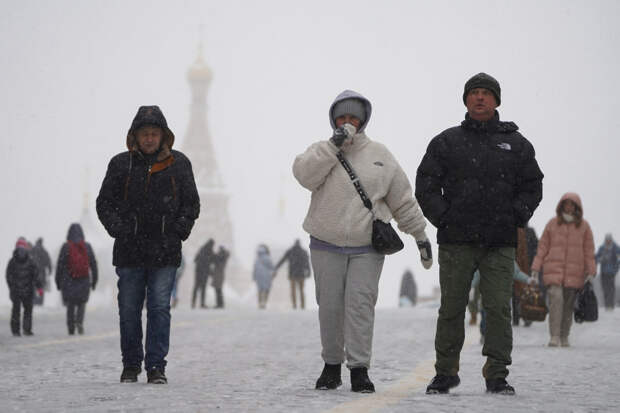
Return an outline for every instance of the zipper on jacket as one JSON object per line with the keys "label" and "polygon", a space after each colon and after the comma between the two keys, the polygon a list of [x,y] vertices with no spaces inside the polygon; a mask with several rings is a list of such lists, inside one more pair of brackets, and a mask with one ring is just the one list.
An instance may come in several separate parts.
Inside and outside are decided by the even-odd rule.
{"label": "zipper on jacket", "polygon": [[171,176],[171,181],[173,193],[173,199],[176,200],[177,196],[176,186],[176,182],[174,176]]}
{"label": "zipper on jacket", "polygon": [[151,174],[152,165],[149,165],[148,170],[147,180],[145,186],[145,194],[147,193],[150,182]]}
{"label": "zipper on jacket", "polygon": [[161,234],[164,235],[165,233],[165,215],[163,216],[162,217]]}

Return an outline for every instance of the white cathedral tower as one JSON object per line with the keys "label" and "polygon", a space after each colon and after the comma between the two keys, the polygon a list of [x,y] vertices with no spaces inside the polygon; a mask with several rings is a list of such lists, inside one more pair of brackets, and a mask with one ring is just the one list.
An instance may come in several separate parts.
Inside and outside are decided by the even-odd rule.
{"label": "white cathedral tower", "polygon": [[[234,253],[233,232],[228,210],[229,196],[222,180],[208,127],[207,116],[207,91],[212,78],[212,72],[206,64],[200,50],[196,61],[192,64],[187,73],[187,77],[191,90],[191,101],[189,125],[183,144],[183,151],[191,161],[201,203],[200,215],[184,248],[184,255],[187,264],[193,263],[193,259],[198,249],[210,238],[214,239],[217,249],[220,245]],[[227,279],[230,279],[230,266],[229,262]]]}

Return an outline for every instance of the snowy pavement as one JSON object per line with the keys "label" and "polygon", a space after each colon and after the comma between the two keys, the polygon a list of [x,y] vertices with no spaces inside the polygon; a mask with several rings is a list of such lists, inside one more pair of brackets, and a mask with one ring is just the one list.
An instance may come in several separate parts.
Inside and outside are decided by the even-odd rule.
{"label": "snowy pavement", "polygon": [[570,348],[547,348],[547,323],[536,323],[528,328],[522,326],[514,329],[513,365],[508,380],[518,391],[515,397],[485,395],[481,370],[483,363],[477,327],[468,327],[461,363],[461,385],[448,395],[424,395],[425,386],[433,375],[436,304],[428,304],[416,308],[400,309],[381,309],[377,311],[371,377],[378,392],[372,395],[351,393],[348,372],[343,369],[343,386],[334,391],[317,391],[312,388],[322,368],[316,311],[297,311],[238,309],[214,310],[173,309],[173,326],[167,372],[169,385],[148,385],[143,372],[137,384],[119,384],[121,368],[116,308],[87,308],[84,336],[67,336],[63,309],[35,308],[34,336],[14,338],[10,334],[7,307],[2,307],[0,334],[0,412],[132,412],[157,411],[192,412],[467,412],[620,412],[620,382],[615,375],[620,369],[620,311],[610,312],[601,311],[599,322],[574,326]]}

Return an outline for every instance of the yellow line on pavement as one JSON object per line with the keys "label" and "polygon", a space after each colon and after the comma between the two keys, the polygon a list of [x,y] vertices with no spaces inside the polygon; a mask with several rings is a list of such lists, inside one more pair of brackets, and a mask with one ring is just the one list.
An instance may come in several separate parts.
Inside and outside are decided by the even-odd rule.
{"label": "yellow line on pavement", "polygon": [[[360,395],[360,399],[353,401],[344,403],[326,411],[326,413],[337,413],[354,412],[358,413],[373,412],[398,403],[402,400],[412,395],[421,391],[429,383],[431,378],[435,375],[434,365],[435,359],[431,360],[425,360],[419,363],[410,374],[384,390],[370,395]],[[465,341],[463,348],[468,347],[480,338],[475,334],[470,334]]]}

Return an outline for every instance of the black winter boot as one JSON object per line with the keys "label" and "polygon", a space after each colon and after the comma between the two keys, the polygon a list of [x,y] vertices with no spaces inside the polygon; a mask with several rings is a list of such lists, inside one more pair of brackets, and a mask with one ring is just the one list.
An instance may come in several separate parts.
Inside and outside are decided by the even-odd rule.
{"label": "black winter boot", "polygon": [[436,375],[428,386],[427,385],[426,394],[445,394],[449,393],[450,388],[454,388],[460,384],[460,379],[458,375],[451,376],[441,375]]}
{"label": "black winter boot", "polygon": [[332,365],[326,363],[322,372],[316,383],[315,389],[320,390],[328,390],[335,389],[342,385],[341,376],[341,364]]}
{"label": "black winter boot", "polygon": [[367,368],[363,367],[357,368],[352,368],[350,372],[351,378],[351,389],[353,392],[368,393],[374,393],[375,389],[374,385],[368,377]]}
{"label": "black winter boot", "polygon": [[491,393],[505,395],[515,395],[515,389],[507,383],[504,378],[499,378],[495,379],[487,379],[486,381],[487,393]]}
{"label": "black winter boot", "polygon": [[138,366],[125,366],[123,369],[120,379],[121,384],[122,383],[133,383],[138,381],[137,377],[141,372],[141,368]]}
{"label": "black winter boot", "polygon": [[160,367],[152,367],[147,371],[147,375],[148,383],[157,384],[167,384],[167,379],[164,372],[164,369]]}

